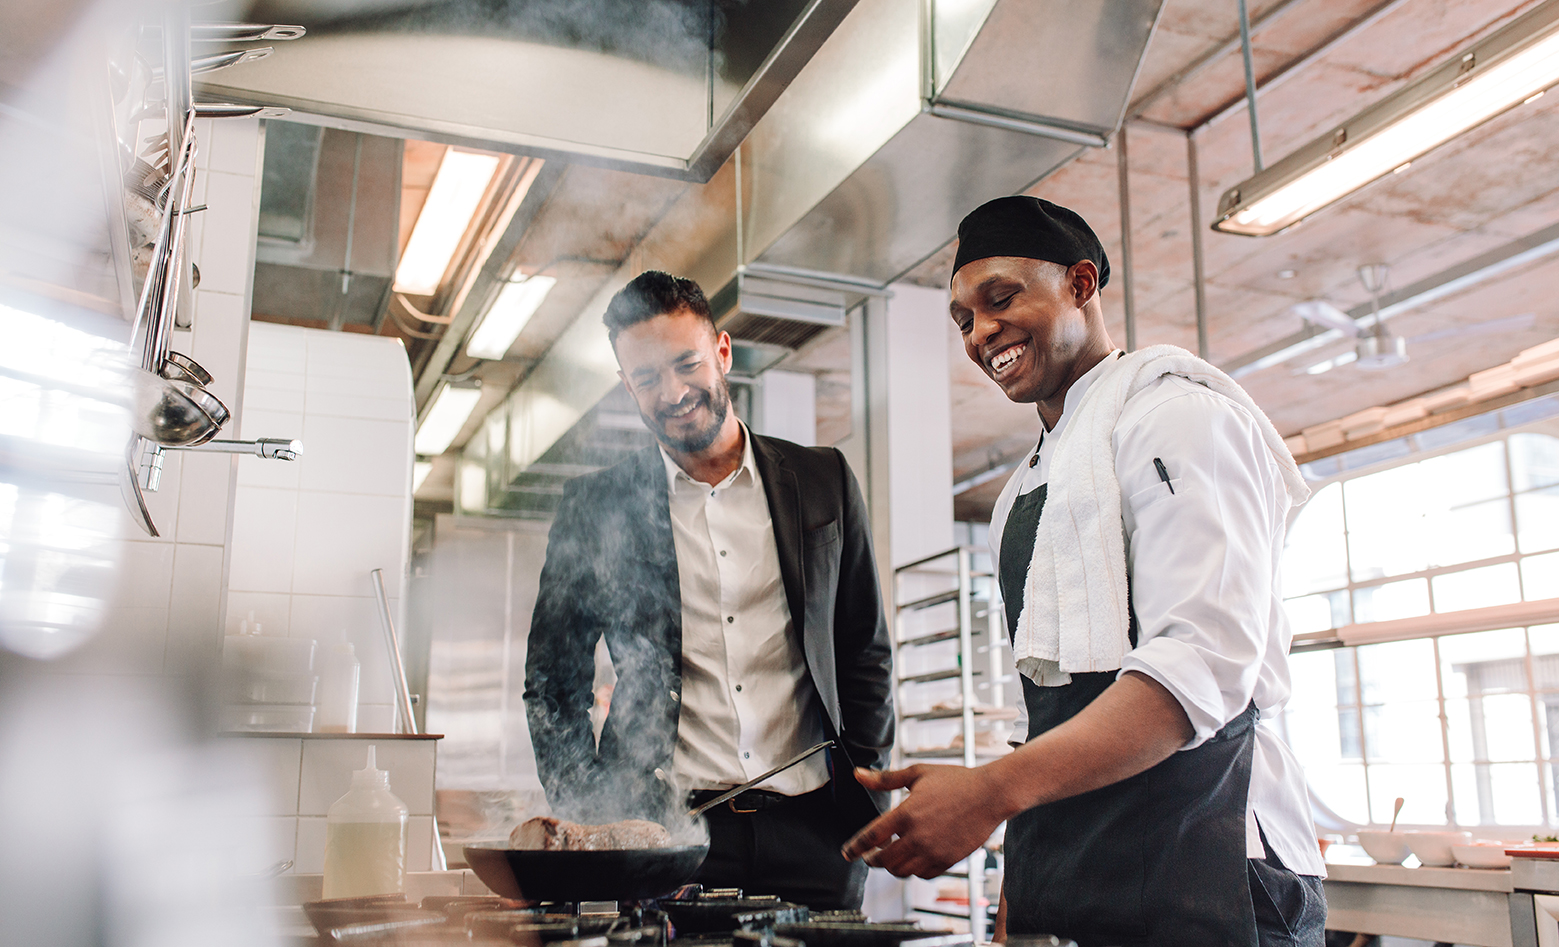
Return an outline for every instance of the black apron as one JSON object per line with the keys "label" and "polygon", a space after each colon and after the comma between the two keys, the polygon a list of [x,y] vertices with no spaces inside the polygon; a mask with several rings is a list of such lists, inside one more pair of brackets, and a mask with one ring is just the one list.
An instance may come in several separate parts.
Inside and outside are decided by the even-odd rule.
{"label": "black apron", "polygon": [[[1257,713],[1253,705],[1209,740],[1192,750],[1179,752],[1147,771],[1107,787],[1025,811],[1009,820],[1004,846],[1008,933],[1052,934],[1073,939],[1083,947],[1098,945],[1184,947],[1258,944],[1247,873],[1246,810]],[[1016,629],[1046,489],[1045,485],[1016,499],[1003,529],[999,576],[1009,629]],[[1031,740],[1071,718],[1115,681],[1116,671],[1071,674],[1071,684],[1043,688],[1022,677]],[[1131,642],[1137,641],[1134,615]]]}

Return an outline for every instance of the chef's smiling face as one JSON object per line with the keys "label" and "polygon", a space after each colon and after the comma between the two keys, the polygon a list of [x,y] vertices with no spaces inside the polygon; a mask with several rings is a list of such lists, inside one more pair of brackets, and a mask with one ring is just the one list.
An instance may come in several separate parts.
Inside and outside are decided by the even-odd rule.
{"label": "chef's smiling face", "polygon": [[967,355],[998,384],[1009,399],[1018,403],[1041,403],[1064,397],[1066,389],[1113,348],[1104,330],[1097,295],[1097,271],[1091,261],[1083,261],[1068,268],[1051,262],[1015,257],[993,257],[967,262],[953,275],[950,314],[960,330]]}
{"label": "chef's smiling face", "polygon": [[708,321],[687,310],[630,325],[619,332],[614,348],[620,365],[619,375],[651,431],[672,452],[697,453],[713,445],[730,416],[729,388],[725,376],[732,364],[731,340],[726,332],[716,333]]}

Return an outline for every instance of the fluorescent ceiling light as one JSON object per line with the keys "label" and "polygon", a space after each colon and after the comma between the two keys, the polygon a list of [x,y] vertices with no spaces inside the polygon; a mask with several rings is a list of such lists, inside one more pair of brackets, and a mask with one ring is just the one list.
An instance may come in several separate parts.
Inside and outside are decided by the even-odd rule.
{"label": "fluorescent ceiling light", "polygon": [[497,156],[460,151],[450,148],[445,154],[395,274],[394,291],[419,295],[431,295],[436,292],[500,162]]}
{"label": "fluorescent ceiling light", "polygon": [[1559,80],[1559,0],[1550,0],[1457,57],[1222,195],[1214,230],[1258,237],[1277,233],[1382,176],[1402,169],[1416,158],[1515,106],[1531,100]]}
{"label": "fluorescent ceiling light", "polygon": [[443,453],[461,430],[478,402],[481,392],[479,388],[459,388],[446,385],[439,393],[418,428],[414,441],[414,450],[418,455],[435,456]]}
{"label": "fluorescent ceiling light", "polygon": [[519,281],[510,282],[505,285],[472,334],[465,352],[472,357],[487,359],[502,359],[557,281],[553,277],[536,275]]}
{"label": "fluorescent ceiling light", "polygon": [[1303,374],[1317,375],[1356,361],[1357,355],[1356,351],[1351,350],[1342,353],[1332,358],[1319,362],[1301,370]]}
{"label": "fluorescent ceiling light", "polygon": [[432,469],[433,465],[431,461],[424,461],[419,460],[414,461],[413,478],[413,487],[412,491],[414,495],[426,480]]}

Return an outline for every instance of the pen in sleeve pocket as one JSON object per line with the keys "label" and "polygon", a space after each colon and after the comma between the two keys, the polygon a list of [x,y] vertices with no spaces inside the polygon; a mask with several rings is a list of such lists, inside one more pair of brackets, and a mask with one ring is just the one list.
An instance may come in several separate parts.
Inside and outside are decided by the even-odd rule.
{"label": "pen in sleeve pocket", "polygon": [[1160,458],[1154,457],[1153,463],[1161,480],[1167,485],[1172,495],[1175,491],[1169,475],[1164,464]]}

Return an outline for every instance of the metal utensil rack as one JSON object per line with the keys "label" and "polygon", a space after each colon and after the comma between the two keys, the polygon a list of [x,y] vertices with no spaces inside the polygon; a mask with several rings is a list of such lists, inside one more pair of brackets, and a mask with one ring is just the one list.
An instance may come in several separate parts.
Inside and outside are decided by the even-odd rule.
{"label": "metal utensil rack", "polygon": [[[894,569],[895,705],[897,709],[900,735],[896,752],[904,766],[918,761],[957,762],[971,768],[996,756],[981,749],[980,734],[992,729],[1005,742],[999,729],[1016,715],[1007,705],[1007,687],[1013,680],[1010,651],[1000,613],[1000,601],[987,549],[963,544]],[[977,944],[986,938],[988,921],[986,897],[988,849],[982,848],[965,859],[966,870],[952,870],[943,876],[966,880],[969,902],[966,913],[905,904],[910,911],[967,919]],[[914,739],[916,729],[929,726],[945,730],[947,720],[960,722],[959,735],[949,745],[903,750],[904,745],[920,746]],[[927,706],[926,688],[947,695],[952,681],[957,683],[956,697]]]}
{"label": "metal utensil rack", "polygon": [[[287,110],[194,102],[193,76],[269,56],[270,46],[193,58],[191,42],[244,42],[294,39],[304,34],[303,27],[248,24],[190,24],[186,6],[175,3],[151,30],[161,34],[162,65],[152,67],[136,56],[132,65],[111,63],[99,119],[105,136],[102,165],[114,260],[128,319],[133,315],[129,372],[134,433],[130,437],[120,478],[126,505],[139,525],[151,536],[158,535],[144,496],[158,489],[164,449],[199,449],[249,453],[273,459],[296,460],[302,447],[294,441],[274,450],[271,439],[247,442],[213,440],[230,417],[227,408],[207,389],[212,377],[190,358],[169,350],[174,328],[191,324],[193,268],[185,249],[189,215],[206,208],[191,206],[196,166],[195,120],[253,116],[277,117]],[[148,270],[133,301],[128,288],[135,282],[125,202],[128,192],[140,193],[158,217]],[[160,179],[157,166],[141,160],[125,141],[139,142],[141,121],[151,119],[165,122],[154,141],[166,138],[167,178]],[[126,97],[132,72],[141,78],[141,101]],[[116,91],[115,74],[124,81]]]}

